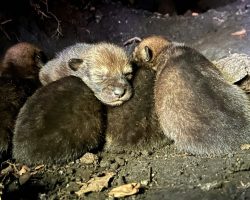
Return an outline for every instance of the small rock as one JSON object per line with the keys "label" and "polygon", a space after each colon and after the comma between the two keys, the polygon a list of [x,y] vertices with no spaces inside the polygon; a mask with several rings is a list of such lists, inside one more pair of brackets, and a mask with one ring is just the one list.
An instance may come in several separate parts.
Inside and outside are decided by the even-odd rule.
{"label": "small rock", "polygon": [[71,192],[75,192],[79,190],[81,186],[78,184],[74,182],[71,182],[68,184],[67,191]]}
{"label": "small rock", "polygon": [[123,158],[117,157],[116,156],[115,160],[120,166],[124,166],[125,164],[125,160]]}
{"label": "small rock", "polygon": [[142,180],[141,183],[142,185],[147,186],[149,185],[149,180]]}
{"label": "small rock", "polygon": [[63,170],[59,170],[59,174],[62,175],[63,175],[64,171],[63,173]]}
{"label": "small rock", "polygon": [[73,169],[69,168],[67,169],[66,170],[66,174],[69,175],[74,173]]}
{"label": "small rock", "polygon": [[124,176],[119,176],[116,182],[117,182],[117,185],[123,185],[125,183]]}
{"label": "small rock", "polygon": [[214,189],[221,188],[222,184],[222,182],[221,181],[217,182],[219,181],[213,181],[213,182],[200,185],[202,184],[197,185],[201,188],[201,189],[205,191],[210,191],[208,190]]}
{"label": "small rock", "polygon": [[242,144],[240,148],[242,149],[240,150],[249,150],[250,148],[250,144]]}
{"label": "small rock", "polygon": [[112,162],[109,160],[101,160],[100,163],[100,167],[105,168],[110,168],[110,166]]}
{"label": "small rock", "polygon": [[250,169],[250,162],[242,162],[240,165],[240,171],[249,171]]}
{"label": "small rock", "polygon": [[119,168],[119,164],[115,162],[116,163],[112,163],[110,167],[111,169],[115,170]]}
{"label": "small rock", "polygon": [[76,179],[80,179],[79,178],[84,181],[89,180],[92,173],[92,171],[88,169],[82,169],[80,168],[76,170],[76,175],[75,173]]}
{"label": "small rock", "polygon": [[143,154],[141,155],[148,156],[150,155],[149,152],[150,151],[144,150],[141,152]]}
{"label": "small rock", "polygon": [[86,164],[94,164],[98,162],[98,156],[94,154],[90,153],[86,153],[80,158],[80,162]]}
{"label": "small rock", "polygon": [[141,155],[141,152],[133,151],[131,151],[130,156],[131,157],[137,158],[137,157]]}
{"label": "small rock", "polygon": [[45,193],[41,194],[41,192],[38,196],[39,200],[47,200],[47,195]]}
{"label": "small rock", "polygon": [[232,153],[228,153],[228,158],[233,158],[234,156],[234,154]]}

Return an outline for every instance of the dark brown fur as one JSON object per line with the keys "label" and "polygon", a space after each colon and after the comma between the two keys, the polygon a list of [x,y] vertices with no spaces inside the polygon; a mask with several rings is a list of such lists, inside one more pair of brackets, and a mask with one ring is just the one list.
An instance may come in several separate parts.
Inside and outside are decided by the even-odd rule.
{"label": "dark brown fur", "polygon": [[15,119],[20,109],[24,103],[28,96],[29,96],[33,93],[36,88],[36,84],[34,83],[34,87],[29,86],[33,83],[32,82],[31,80],[9,79],[11,78],[0,77],[0,161],[2,157],[3,158],[8,158],[10,154],[11,146],[11,141],[13,133]]}
{"label": "dark brown fur", "polygon": [[9,158],[11,151],[11,141],[13,133],[14,126],[14,122],[19,111],[25,101],[39,86],[38,74],[38,70],[43,62],[45,57],[39,57],[41,50],[33,45],[28,43],[20,43],[11,47],[7,50],[3,60],[0,68],[2,75],[0,78],[0,143],[0,158]]}
{"label": "dark brown fur", "polygon": [[95,97],[93,93],[79,78],[71,76],[59,80],[45,86],[36,91],[35,94],[28,99],[18,115],[15,127],[13,142],[13,156],[18,162],[22,162],[28,164],[37,164],[42,163],[46,164],[63,163],[76,159],[82,155],[87,151],[92,150],[98,146],[102,138],[102,119],[101,115],[102,105]]}
{"label": "dark brown fur", "polygon": [[29,78],[38,79],[38,75],[40,68],[44,65],[47,60],[45,55],[42,50],[35,46],[35,45],[25,42],[21,42],[12,46],[7,50],[3,59],[2,64],[0,67],[0,72],[1,76],[7,77],[24,78]]}
{"label": "dark brown fur", "polygon": [[[213,64],[198,52],[191,48],[180,44],[167,42],[156,54],[154,51],[154,42],[158,38],[150,37],[146,39],[146,44],[142,41],[134,53],[135,59],[139,65],[141,65],[154,68],[157,72],[155,84],[155,100],[156,112],[165,135],[174,140],[178,149],[195,154],[216,154],[227,153],[239,149],[241,144],[250,142],[250,110],[249,101],[245,93],[236,86],[227,83]],[[145,52],[145,48],[152,52],[145,54],[152,55],[149,60],[143,62]]]}
{"label": "dark brown fur", "polygon": [[106,142],[105,149],[109,151],[115,151],[126,150],[139,149],[137,150],[146,149],[150,149],[156,147],[165,142],[163,138],[165,138],[159,126],[154,110],[153,90],[154,84],[155,72],[149,69],[139,68],[134,77],[132,85],[134,90],[134,93],[131,99],[120,106],[116,107],[108,107],[107,118]]}

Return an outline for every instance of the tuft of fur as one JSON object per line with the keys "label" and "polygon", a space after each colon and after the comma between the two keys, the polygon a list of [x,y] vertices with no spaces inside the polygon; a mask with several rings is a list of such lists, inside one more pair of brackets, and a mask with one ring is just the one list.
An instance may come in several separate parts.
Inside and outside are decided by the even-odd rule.
{"label": "tuft of fur", "polygon": [[19,113],[16,121],[13,142],[13,157],[19,162],[32,165],[42,163],[47,164],[64,163],[78,158],[86,152],[97,148],[102,138],[102,105],[95,97],[90,89],[78,78],[73,76],[69,76],[54,82],[37,90],[26,102]]}
{"label": "tuft of fur", "polygon": [[160,128],[154,109],[154,100],[153,89],[154,85],[155,73],[153,70],[143,68],[139,68],[135,73],[132,84],[134,91],[133,95],[131,99],[120,106],[116,107],[108,107],[107,114],[107,120],[106,139],[105,150],[110,151],[130,150],[134,150],[151,149],[159,146],[165,142],[164,138],[166,138]]}
{"label": "tuft of fur", "polygon": [[27,43],[19,43],[14,45],[7,50],[3,58],[0,68],[1,73],[0,80],[0,142],[0,160],[3,159],[9,158],[11,154],[11,142],[13,134],[14,125],[16,117],[20,109],[23,105],[25,101],[40,85],[38,79],[38,70],[45,61],[46,58],[42,51],[37,47],[31,44]]}
{"label": "tuft of fur", "polygon": [[[53,81],[55,81],[63,77],[71,75],[76,76],[82,79],[94,93],[99,100],[106,104],[115,106],[121,104],[126,101],[130,98],[132,93],[131,88],[128,82],[127,75],[132,72],[132,68],[125,52],[122,48],[116,45],[109,43],[102,42],[94,44],[78,43],[69,47],[58,53],[56,57],[47,63],[41,70],[39,74],[40,81],[45,85]],[[70,63],[73,59],[77,59],[79,63],[76,68],[70,67]]]}
{"label": "tuft of fur", "polygon": [[22,42],[16,44],[12,46],[8,49],[7,50],[3,58],[2,63],[0,67],[0,73],[2,77],[10,77],[21,78],[38,79],[38,75],[40,68],[44,65],[47,60],[46,56],[45,55],[41,49],[34,45],[26,42]]}
{"label": "tuft of fur", "polygon": [[[139,64],[149,67],[152,67],[157,70],[154,93],[155,97],[155,107],[158,118],[165,135],[174,140],[178,149],[194,154],[214,155],[226,153],[239,149],[240,145],[246,143],[250,143],[250,109],[249,100],[244,92],[236,86],[230,84],[224,80],[219,71],[213,64],[197,51],[182,44],[174,43],[170,42],[158,50],[158,54],[151,53],[155,56],[151,60],[143,62],[142,57],[137,58]],[[138,49],[145,50],[143,40],[139,45]],[[146,38],[152,42],[157,38]],[[154,49],[147,43],[150,50],[154,52]],[[134,55],[141,55],[141,52],[134,52]]]}

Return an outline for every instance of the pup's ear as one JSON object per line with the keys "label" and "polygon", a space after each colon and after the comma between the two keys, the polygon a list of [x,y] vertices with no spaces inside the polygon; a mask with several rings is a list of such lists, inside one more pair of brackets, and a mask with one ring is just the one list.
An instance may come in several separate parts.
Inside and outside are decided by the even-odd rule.
{"label": "pup's ear", "polygon": [[147,46],[145,46],[144,49],[145,53],[144,51],[145,55],[144,54],[145,57],[144,58],[146,62],[148,62],[152,60],[153,56],[153,51]]}
{"label": "pup's ear", "polygon": [[68,63],[68,64],[71,70],[72,69],[73,71],[77,71],[80,67],[80,66],[83,62],[83,60],[81,59],[75,58],[73,58],[69,60]]}

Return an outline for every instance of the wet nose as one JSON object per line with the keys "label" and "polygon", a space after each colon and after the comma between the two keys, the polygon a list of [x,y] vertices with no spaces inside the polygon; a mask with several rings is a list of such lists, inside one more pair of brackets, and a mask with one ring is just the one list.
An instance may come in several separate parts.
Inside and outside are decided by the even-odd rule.
{"label": "wet nose", "polygon": [[113,91],[115,96],[119,98],[120,98],[125,94],[126,90],[125,88],[115,87]]}

